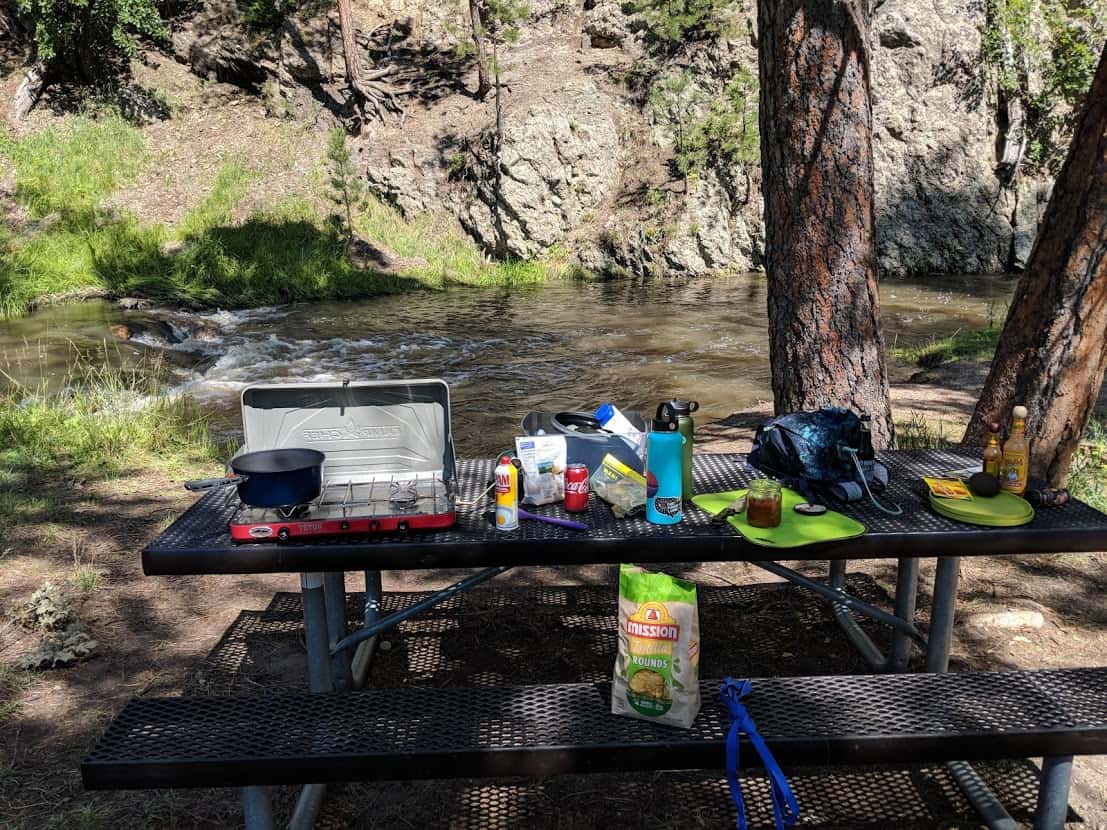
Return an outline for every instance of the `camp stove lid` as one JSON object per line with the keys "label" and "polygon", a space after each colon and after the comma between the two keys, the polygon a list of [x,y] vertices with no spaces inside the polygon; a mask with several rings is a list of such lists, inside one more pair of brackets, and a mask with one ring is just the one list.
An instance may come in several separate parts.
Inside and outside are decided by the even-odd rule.
{"label": "camp stove lid", "polygon": [[325,453],[324,478],[331,482],[363,482],[434,477],[453,482],[457,472],[450,420],[449,390],[446,382],[436,379],[327,383],[259,384],[248,386],[240,395],[246,451],[287,447],[308,447]]}

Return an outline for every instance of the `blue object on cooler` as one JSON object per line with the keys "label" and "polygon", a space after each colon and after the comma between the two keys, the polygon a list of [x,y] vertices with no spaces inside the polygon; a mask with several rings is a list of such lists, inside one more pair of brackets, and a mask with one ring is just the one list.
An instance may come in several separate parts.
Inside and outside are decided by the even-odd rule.
{"label": "blue object on cooler", "polygon": [[648,522],[661,525],[679,524],[682,518],[682,476],[683,438],[679,432],[678,417],[668,402],[658,406],[657,415],[647,436],[646,479],[646,517]]}

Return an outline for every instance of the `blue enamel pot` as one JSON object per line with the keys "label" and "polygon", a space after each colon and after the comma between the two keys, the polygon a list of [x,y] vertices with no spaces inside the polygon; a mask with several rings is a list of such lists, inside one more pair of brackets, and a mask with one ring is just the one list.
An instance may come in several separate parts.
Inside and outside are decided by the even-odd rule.
{"label": "blue enamel pot", "polygon": [[267,508],[288,508],[313,501],[319,496],[322,486],[322,470],[325,454],[317,450],[302,448],[290,448],[243,453],[229,463],[234,475],[224,478],[192,480],[185,483],[186,489],[196,491],[236,485],[238,498],[248,506]]}

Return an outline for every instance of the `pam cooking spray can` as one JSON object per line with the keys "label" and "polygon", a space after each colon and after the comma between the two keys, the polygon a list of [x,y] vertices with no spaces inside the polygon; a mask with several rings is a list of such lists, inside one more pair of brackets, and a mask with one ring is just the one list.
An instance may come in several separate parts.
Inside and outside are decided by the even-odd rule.
{"label": "pam cooking spray can", "polygon": [[509,455],[500,456],[499,463],[494,472],[495,484],[495,522],[497,530],[508,531],[517,529],[519,524],[519,507],[518,469],[512,464]]}

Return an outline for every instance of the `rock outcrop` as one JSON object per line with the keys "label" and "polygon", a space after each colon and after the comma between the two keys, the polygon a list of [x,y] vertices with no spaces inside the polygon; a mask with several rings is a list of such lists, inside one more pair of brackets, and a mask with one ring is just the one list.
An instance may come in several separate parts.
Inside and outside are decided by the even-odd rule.
{"label": "rock outcrop", "polygon": [[[520,111],[510,110],[505,114],[501,147],[497,158],[494,152],[488,152],[475,177],[473,197],[460,217],[462,223],[483,246],[499,254],[531,259],[564,239],[602,202],[618,179],[620,146],[609,103],[591,81],[566,84],[558,101],[537,103]],[[481,139],[481,145],[495,147],[495,136],[489,133]]]}
{"label": "rock outcrop", "polygon": [[[517,43],[504,47],[499,58],[504,77],[501,149],[495,158],[495,106],[472,98],[476,83],[472,56],[460,57],[470,43],[465,7],[426,0],[354,0],[366,66],[386,55],[404,65],[406,90],[404,118],[365,127],[358,155],[372,191],[408,214],[448,210],[490,254],[530,258],[563,244],[589,269],[698,274],[759,268],[763,259],[759,170],[704,169],[684,185],[672,162],[675,140],[671,125],[659,124],[649,104],[650,93],[663,78],[685,68],[701,94],[699,113],[705,112],[740,66],[757,73],[752,19],[739,10],[727,35],[686,46],[669,59],[650,46],[640,19],[620,0],[583,0],[583,5],[535,2]],[[1022,175],[1008,182],[998,156],[997,102],[980,57],[984,6],[977,0],[884,0],[873,17],[872,62],[878,260],[882,274],[994,272],[1021,267],[1029,253],[1049,191],[1050,181]],[[284,98],[296,100],[290,86],[305,91],[308,106],[341,112],[348,94],[341,79],[341,45],[330,12],[298,13],[270,35],[247,32],[237,0],[198,0],[199,11],[173,28],[173,49],[200,73],[261,91],[274,78]]]}

